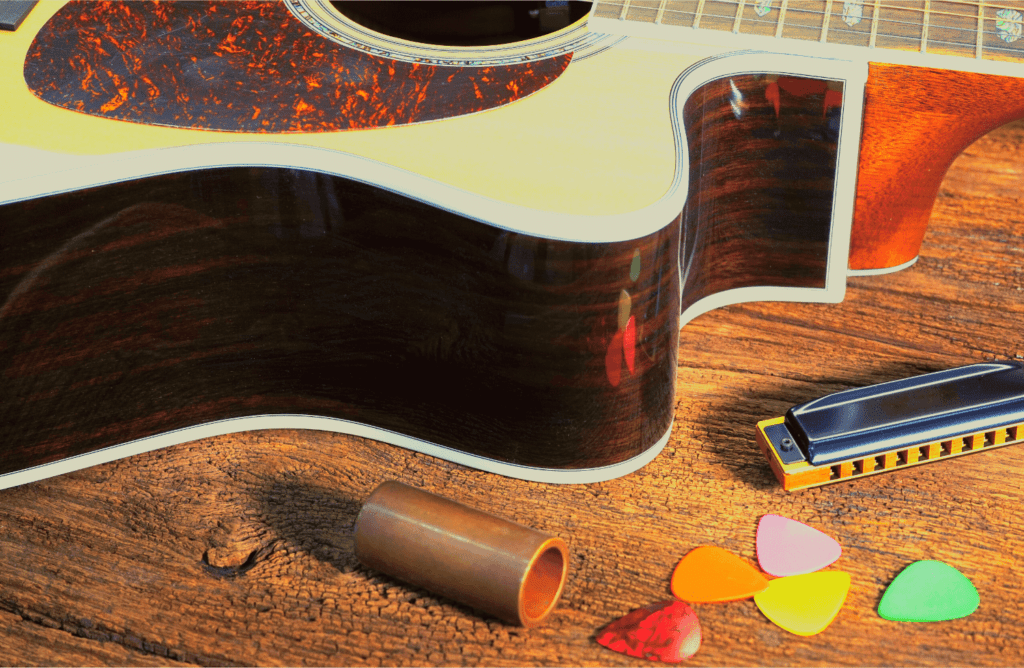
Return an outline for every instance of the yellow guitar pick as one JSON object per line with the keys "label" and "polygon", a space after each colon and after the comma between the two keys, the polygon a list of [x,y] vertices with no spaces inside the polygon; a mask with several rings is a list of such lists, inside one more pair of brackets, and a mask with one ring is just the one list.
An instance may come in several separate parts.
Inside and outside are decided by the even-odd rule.
{"label": "yellow guitar pick", "polygon": [[780,578],[770,581],[767,589],[754,595],[755,603],[766,617],[781,628],[797,635],[810,636],[821,632],[834,620],[844,603],[850,586],[851,579],[849,573],[838,571],[820,571],[811,573]]}

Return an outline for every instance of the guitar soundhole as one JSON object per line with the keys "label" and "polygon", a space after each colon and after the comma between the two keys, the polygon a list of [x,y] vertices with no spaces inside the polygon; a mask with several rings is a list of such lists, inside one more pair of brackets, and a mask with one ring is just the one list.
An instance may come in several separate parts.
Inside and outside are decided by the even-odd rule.
{"label": "guitar soundhole", "polygon": [[581,1],[563,2],[480,1],[476,0],[456,1],[398,1],[392,2],[339,0],[331,3],[338,11],[349,19],[365,27],[388,36],[419,43],[446,46],[480,46],[510,44],[524,41],[555,32],[570,25],[586,15],[590,9],[590,3]]}

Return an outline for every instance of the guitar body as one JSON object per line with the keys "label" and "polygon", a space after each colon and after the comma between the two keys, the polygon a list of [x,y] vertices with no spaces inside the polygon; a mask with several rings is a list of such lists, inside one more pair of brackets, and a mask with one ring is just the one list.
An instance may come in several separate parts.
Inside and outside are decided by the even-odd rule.
{"label": "guitar body", "polygon": [[[363,31],[312,0],[283,3],[100,3],[39,5],[16,32],[0,35],[0,67],[25,77],[5,77],[0,178],[3,272],[0,280],[1,486],[18,484],[135,453],[216,434],[273,427],[325,429],[363,435],[507,475],[554,482],[584,482],[622,475],[650,461],[667,442],[677,401],[674,386],[678,327],[713,307],[753,299],[839,302],[849,269],[885,270],[912,262],[924,231],[919,207],[932,186],[922,185],[904,225],[885,217],[905,204],[879,176],[863,180],[874,118],[889,118],[872,95],[900,84],[900,70],[873,89],[867,61],[818,58],[801,53],[749,54],[730,45],[664,42],[595,33],[584,23],[514,47],[458,49],[412,45]],[[960,145],[1020,112],[1018,101],[962,131]],[[1013,81],[1001,74],[956,72],[959,80]],[[894,160],[889,175],[909,164]]]}

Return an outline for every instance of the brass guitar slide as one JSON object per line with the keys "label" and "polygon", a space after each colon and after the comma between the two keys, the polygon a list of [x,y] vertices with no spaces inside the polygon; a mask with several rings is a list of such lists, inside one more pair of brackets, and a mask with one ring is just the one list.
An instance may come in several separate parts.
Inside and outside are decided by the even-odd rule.
{"label": "brass guitar slide", "polygon": [[756,425],[756,440],[780,483],[788,491],[824,485],[1024,441],[1024,363],[1009,361],[976,364],[836,393],[792,407],[785,416],[761,421]]}

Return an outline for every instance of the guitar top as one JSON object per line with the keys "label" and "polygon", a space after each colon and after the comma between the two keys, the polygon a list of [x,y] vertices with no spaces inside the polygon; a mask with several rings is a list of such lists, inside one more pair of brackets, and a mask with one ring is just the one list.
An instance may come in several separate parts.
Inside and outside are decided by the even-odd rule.
{"label": "guitar top", "polygon": [[[589,32],[584,20],[556,34],[512,46],[443,48],[392,40],[387,43],[313,0],[283,3],[172,3],[157,11],[155,3],[40,3],[16,32],[0,33],[0,68],[26,75],[0,79],[5,105],[0,141],[18,160],[0,165],[0,182],[40,175],[51,184],[55,163],[96,173],[112,169],[113,160],[93,158],[163,149],[178,149],[176,155],[147,159],[151,163],[183,162],[189,167],[262,163],[331,170],[327,151],[365,159],[496,201],[546,212],[588,217],[563,234],[582,239],[600,216],[626,214],[654,205],[671,193],[678,160],[667,95],[680,71],[704,55],[674,57],[667,62],[652,61],[645,52],[608,48],[622,38]],[[46,192],[47,185],[0,187],[0,202]],[[196,39],[208,52],[196,55],[189,27],[222,31],[218,39]],[[622,81],[630,81],[642,97],[622,93]],[[201,148],[229,143],[246,145],[229,150]],[[617,140],[613,146],[602,141],[612,127]],[[84,177],[70,189],[99,179]]]}

